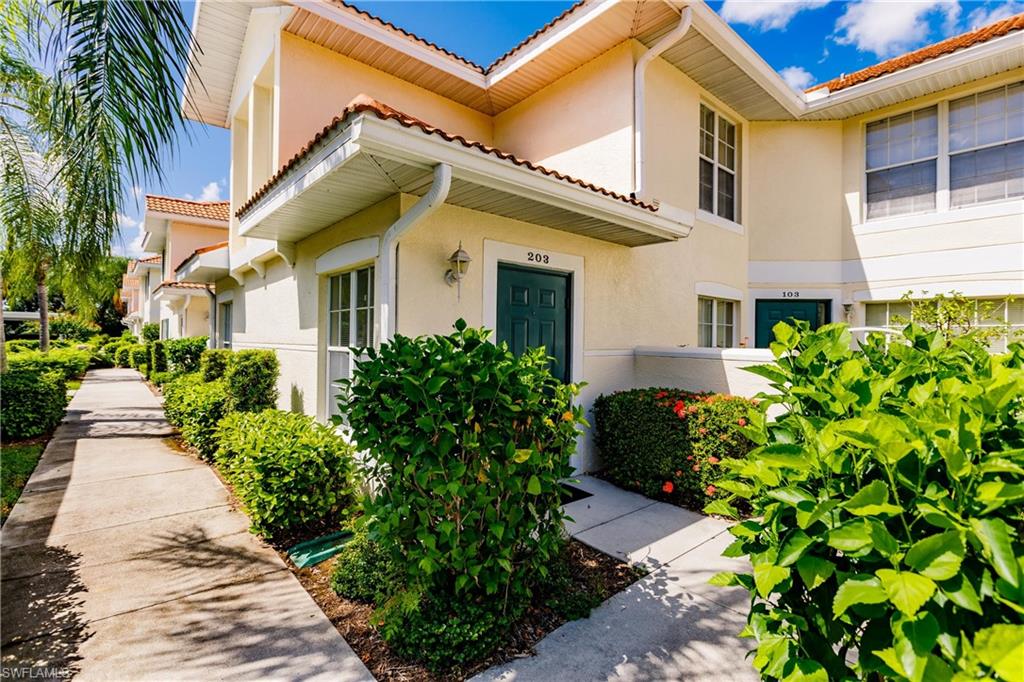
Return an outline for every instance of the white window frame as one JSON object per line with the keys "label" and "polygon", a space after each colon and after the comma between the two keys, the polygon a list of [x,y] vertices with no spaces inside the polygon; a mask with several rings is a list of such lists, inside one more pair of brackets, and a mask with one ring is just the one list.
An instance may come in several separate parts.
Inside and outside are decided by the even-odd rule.
{"label": "white window frame", "polygon": [[[376,296],[376,262],[361,264],[342,271],[326,274],[326,292],[324,308],[324,317],[327,326],[326,333],[325,378],[324,390],[325,400],[325,414],[329,418],[337,414],[334,385],[338,381],[347,377],[331,377],[332,354],[344,354],[346,365],[350,371],[357,357],[352,349],[373,346],[375,336],[375,322],[378,315]],[[342,339],[338,339],[338,344],[332,345],[332,314],[336,312],[347,312],[349,319],[348,339],[344,340],[345,344],[341,345]],[[336,279],[340,290],[342,278],[349,278],[349,293],[348,310],[343,306],[334,311],[331,307],[331,286]],[[358,273],[368,271],[367,292],[368,305],[358,307]],[[365,343],[356,338],[358,311],[366,311],[368,316]]]}
{"label": "white window frame", "polygon": [[[742,128],[738,122],[731,117],[723,114],[719,109],[704,101],[700,101],[700,105],[698,124],[698,189],[697,206],[700,211],[707,213],[720,220],[741,224],[740,177],[740,157]],[[718,157],[720,134],[720,124],[722,120],[733,126],[735,132],[734,159],[734,168],[731,169],[720,164]],[[733,217],[729,218],[719,215],[718,192],[718,186],[719,168],[733,176]],[[711,210],[703,208],[700,203],[700,159],[712,163],[712,203]],[[707,156],[702,152],[703,118],[703,109],[710,111],[715,117],[713,136],[713,158]]]}
{"label": "white window frame", "polygon": [[[736,347],[739,329],[739,301],[727,298],[699,295],[697,309],[698,347],[707,348],[732,348]],[[711,329],[711,342],[709,346],[702,345],[700,339],[700,329],[707,324],[701,320],[700,311],[701,303],[704,299],[711,302],[712,318],[710,323]],[[728,345],[719,345],[718,331],[721,323],[732,328],[732,343]],[[723,323],[719,320],[719,303],[732,304],[731,322]]]}
{"label": "white window frame", "polygon": [[[947,162],[950,176],[951,176],[952,162],[954,157],[991,148],[1024,142],[1024,133],[1018,136],[990,143],[979,144],[975,141],[973,146],[953,151],[949,150],[949,137],[951,130],[948,126],[948,113],[947,115],[947,131],[946,138]],[[971,98],[976,99],[981,95],[1000,90],[1005,93],[1010,87],[1023,81],[1012,81],[999,86],[977,91],[967,95],[951,99],[946,102],[947,109],[953,102]],[[949,190],[949,206],[955,210],[1017,199],[1022,196],[1005,197],[961,204],[956,206],[952,206],[952,188],[950,183]],[[977,118],[975,118],[975,126],[977,123]]]}
{"label": "white window frame", "polygon": [[232,349],[233,323],[233,301],[223,301],[219,303],[219,311],[218,319],[219,323],[220,343],[221,348]]}
{"label": "white window frame", "polygon": [[[1000,85],[980,87],[969,93],[921,104],[863,121],[860,129],[861,177],[860,181],[861,197],[860,206],[861,216],[860,225],[871,225],[891,223],[894,227],[901,226],[903,222],[916,216],[972,210],[980,206],[990,206],[1008,202],[1021,201],[1023,197],[1013,197],[951,207],[950,186],[950,174],[951,156],[979,149],[984,147],[959,150],[951,155],[949,148],[949,105],[952,101],[978,95],[1001,88],[1006,88],[1020,81],[1012,78]],[[936,194],[935,209],[919,212],[868,219],[867,180],[868,171],[867,162],[867,129],[870,124],[937,105],[938,128],[937,133],[938,153],[936,157]],[[991,145],[1011,143],[1023,138],[1016,138]]]}
{"label": "white window frame", "polygon": [[[905,218],[909,216],[933,213],[940,208],[940,198],[945,187],[946,205],[948,209],[948,160],[943,164],[944,147],[948,147],[948,135],[944,131],[944,123],[947,119],[948,103],[940,102],[917,107],[865,122],[862,132],[863,199],[862,208],[865,222],[872,222]],[[934,108],[936,112],[936,154],[899,163],[888,164],[874,168],[868,168],[868,128],[876,123]],[[872,173],[886,171],[902,167],[920,164],[928,162],[935,162],[935,208],[913,211],[891,215],[880,216],[872,218],[868,218],[868,176]],[[945,183],[943,179],[943,165],[945,169]],[[943,104],[947,104],[944,109]]]}
{"label": "white window frame", "polygon": [[[1003,298],[975,297],[968,297],[974,304],[975,308],[972,322],[975,328],[992,327],[1006,325],[1011,335],[1016,331],[1024,330],[1024,322],[1014,322],[1010,320],[1010,308],[1012,303],[1018,301],[1014,299],[1007,301]],[[902,325],[894,322],[891,307],[895,305],[910,305],[910,315],[906,316],[913,321],[913,304],[902,300],[893,301],[865,301],[865,324],[867,324],[867,305],[885,305],[885,323],[881,326],[889,329],[902,330]],[[994,320],[987,323],[979,318],[979,305],[983,302],[988,302],[1001,304],[1002,314],[1002,321]],[[1009,340],[1010,336],[1003,336],[992,340],[1001,340],[1005,345]]]}

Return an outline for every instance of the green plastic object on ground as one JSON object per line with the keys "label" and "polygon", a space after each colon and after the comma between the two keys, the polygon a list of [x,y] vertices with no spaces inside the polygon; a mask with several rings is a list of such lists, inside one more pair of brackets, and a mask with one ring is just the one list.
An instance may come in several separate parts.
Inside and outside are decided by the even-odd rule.
{"label": "green plastic object on ground", "polygon": [[319,563],[328,559],[338,553],[349,540],[353,537],[353,533],[349,531],[340,531],[302,542],[289,549],[287,553],[292,562],[299,568],[305,568]]}

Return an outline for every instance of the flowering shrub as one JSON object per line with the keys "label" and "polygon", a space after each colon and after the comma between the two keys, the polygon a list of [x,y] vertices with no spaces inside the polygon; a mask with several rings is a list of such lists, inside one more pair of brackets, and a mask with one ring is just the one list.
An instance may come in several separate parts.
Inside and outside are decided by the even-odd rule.
{"label": "flowering shrub", "polygon": [[696,393],[666,388],[645,388],[602,395],[594,403],[595,437],[602,459],[605,476],[617,485],[652,497],[699,510],[719,493],[714,484],[720,476],[722,459],[743,457],[753,444],[740,432],[752,403],[745,398],[709,393]]}
{"label": "flowering shrub", "polygon": [[[753,662],[764,678],[814,680],[891,679],[927,680],[1022,679],[1024,572],[1021,505],[1024,490],[1024,347],[1016,343],[1009,354],[994,357],[974,335],[948,340],[939,333],[908,325],[901,340],[886,341],[876,334],[855,351],[846,325],[827,325],[814,332],[780,323],[774,327],[776,363],[749,369],[771,381],[778,394],[765,397],[761,407],[782,406],[778,419],[767,419],[763,410],[752,411],[746,433],[758,446],[743,461],[726,461],[731,474],[717,485],[753,507],[754,516],[729,529],[737,539],[724,554],[751,559],[751,573],[716,575],[713,584],[744,586],[752,596],[746,631],[757,643]],[[709,503],[708,512],[732,514],[732,498]]]}

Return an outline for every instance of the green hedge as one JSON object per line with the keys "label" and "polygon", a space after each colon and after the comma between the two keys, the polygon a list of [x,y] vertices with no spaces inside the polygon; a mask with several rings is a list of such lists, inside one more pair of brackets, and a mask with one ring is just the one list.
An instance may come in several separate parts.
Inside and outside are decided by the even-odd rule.
{"label": "green hedge", "polygon": [[49,432],[59,424],[64,414],[68,399],[64,375],[59,372],[24,369],[11,369],[0,375],[0,393],[4,397],[0,403],[0,436],[5,440],[14,440],[35,437]]}
{"label": "green hedge", "polygon": [[131,367],[141,371],[143,365],[147,364],[149,360],[149,348],[143,344],[136,344],[131,346],[129,352],[129,363]]}
{"label": "green hedge", "polygon": [[[908,325],[902,339],[872,335],[857,349],[851,349],[852,335],[845,325],[831,324],[814,331],[781,323],[773,327],[775,363],[749,368],[770,380],[774,390],[751,415],[746,433],[758,446],[746,459],[728,464],[732,475],[719,486],[753,507],[753,516],[729,529],[737,539],[725,552],[730,557],[750,557],[751,573],[716,575],[713,584],[742,586],[751,593],[747,632],[757,643],[754,664],[766,679],[1022,680],[1024,545],[1021,503],[1024,498],[1024,347],[1017,343],[1008,355],[990,355],[984,342],[973,335],[952,339]],[[707,512],[735,515],[732,499],[712,501]],[[772,405],[780,409],[774,420],[766,415]]]}
{"label": "green hedge", "polygon": [[[100,328],[98,324],[70,314],[62,313],[49,316],[49,333],[51,341],[86,341],[99,334]],[[40,325],[38,321],[31,321],[24,324],[20,333],[24,335],[39,337]]]}
{"label": "green hedge", "polygon": [[174,394],[176,399],[184,402],[177,412],[180,416],[180,427],[183,439],[197,450],[204,459],[212,459],[217,447],[217,431],[222,419],[228,414],[229,397],[226,384],[222,379],[214,381],[190,384],[183,390]]}
{"label": "green hedge", "polygon": [[157,340],[153,340],[149,345],[150,355],[148,364],[151,374],[160,373],[164,373],[168,371],[168,366],[166,350],[164,342]]}
{"label": "green hedge", "polygon": [[8,356],[8,367],[12,370],[25,370],[39,372],[53,371],[59,373],[67,380],[81,378],[87,370],[90,363],[91,355],[90,351],[73,348],[54,348],[45,353],[36,350],[13,353]]}
{"label": "green hedge", "polygon": [[310,416],[274,410],[259,411],[230,413],[222,422],[218,434],[219,445],[215,458],[218,468],[231,483],[251,521],[253,531],[267,538],[325,524],[335,529],[354,500],[354,449],[330,427],[319,423]]}
{"label": "green hedge", "polygon": [[122,343],[116,346],[113,354],[114,362],[117,367],[129,367],[131,358],[131,350],[134,344],[128,343]]}
{"label": "green hedge", "polygon": [[229,349],[207,349],[201,354],[200,363],[200,371],[205,381],[210,381],[222,378],[225,374],[232,359],[233,352]]}
{"label": "green hedge", "polygon": [[279,364],[273,350],[243,350],[234,354],[225,374],[231,396],[231,406],[234,411],[255,412],[274,408],[278,396],[277,383]]}
{"label": "green hedge", "polygon": [[706,393],[695,393],[669,388],[645,388],[602,395],[594,402],[595,441],[601,457],[604,475],[618,486],[652,497],[699,510],[719,493],[714,485],[722,473],[722,459],[741,458],[754,446],[740,431],[745,422],[752,402],[744,398]]}
{"label": "green hedge", "polygon": [[198,371],[201,355],[207,346],[208,337],[203,336],[172,339],[165,341],[166,353],[170,366],[174,371],[186,373]]}
{"label": "green hedge", "polygon": [[141,336],[143,341],[149,343],[159,340],[160,334],[160,327],[159,323],[154,322],[150,323],[145,323],[142,328]]}

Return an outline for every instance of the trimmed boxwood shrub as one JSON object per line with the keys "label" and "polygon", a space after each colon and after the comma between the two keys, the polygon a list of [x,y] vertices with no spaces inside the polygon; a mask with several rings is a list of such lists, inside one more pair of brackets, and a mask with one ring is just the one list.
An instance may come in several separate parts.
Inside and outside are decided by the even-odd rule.
{"label": "trimmed boxwood shrub", "polygon": [[279,364],[274,351],[250,349],[235,352],[224,376],[228,384],[231,397],[231,407],[234,411],[255,412],[274,408],[278,395],[277,383]]}
{"label": "trimmed boxwood shrub", "polygon": [[4,397],[0,403],[0,435],[5,440],[14,440],[35,437],[49,432],[59,424],[64,414],[68,399],[64,374],[57,372],[26,369],[12,369],[0,375],[0,393]]}
{"label": "trimmed boxwood shrub", "polygon": [[207,349],[201,354],[200,363],[200,371],[205,381],[210,381],[222,378],[225,374],[232,358],[233,352],[229,349]]}
{"label": "trimmed boxwood shrub", "polygon": [[160,328],[159,323],[152,322],[143,324],[141,335],[144,342],[149,343],[159,340],[160,334]]}
{"label": "trimmed boxwood shrub", "polygon": [[150,355],[148,364],[151,374],[160,373],[164,373],[168,371],[167,357],[164,342],[157,340],[153,340],[149,345]]}
{"label": "trimmed boxwood shrub", "polygon": [[376,493],[366,498],[364,508],[370,534],[389,548],[403,578],[393,598],[381,607],[382,634],[397,651],[423,660],[432,667],[459,665],[480,658],[498,644],[560,552],[562,537],[561,481],[572,474],[571,458],[583,409],[572,404],[578,389],[552,378],[542,348],[516,357],[505,344],[491,344],[487,330],[471,329],[460,319],[453,335],[412,338],[397,336],[358,364],[340,402],[358,448],[369,453],[367,468]]}
{"label": "trimmed boxwood shrub", "polygon": [[188,385],[174,397],[184,403],[177,411],[182,436],[186,442],[197,450],[201,457],[208,460],[212,458],[217,448],[217,430],[221,421],[228,412],[229,397],[226,384],[222,379],[210,382],[198,382]]}
{"label": "trimmed boxwood shrub", "polygon": [[331,583],[334,590],[344,597],[369,604],[384,603],[401,579],[400,567],[395,564],[392,553],[379,542],[370,538],[365,528],[360,528],[338,555]]}
{"label": "trimmed boxwood shrub", "polygon": [[219,445],[215,457],[218,468],[231,483],[252,523],[253,533],[269,538],[309,528],[336,528],[354,501],[354,449],[330,427],[317,422],[311,416],[275,410],[250,413],[230,413],[223,421],[218,432]]}
{"label": "trimmed boxwood shrub", "polygon": [[201,355],[207,346],[208,337],[204,336],[171,339],[165,341],[166,354],[170,365],[174,371],[186,373],[198,371]]}
{"label": "trimmed boxwood shrub", "polygon": [[162,388],[165,415],[170,424],[180,428],[186,412],[190,409],[187,397],[195,387],[203,383],[201,377],[198,373],[180,375],[166,382]]}
{"label": "trimmed boxwood shrub", "polygon": [[90,351],[68,348],[55,348],[45,353],[36,350],[13,353],[8,357],[8,367],[12,370],[17,369],[33,371],[41,373],[51,371],[59,373],[67,380],[76,379],[84,375],[89,365],[91,356]]}
{"label": "trimmed boxwood shrub", "polygon": [[[852,335],[845,325],[826,325],[815,332],[781,323],[774,326],[776,363],[749,368],[770,380],[777,394],[766,396],[744,431],[759,446],[743,460],[726,460],[732,475],[718,486],[751,505],[755,516],[729,529],[737,538],[725,555],[750,557],[752,573],[716,575],[714,584],[744,586],[752,595],[746,632],[757,641],[754,664],[767,679],[801,679],[1020,680],[1022,674],[1024,546],[1021,506],[1024,490],[1024,347],[1016,343],[1007,355],[993,356],[975,335],[952,339],[910,325],[900,340],[871,335],[859,349],[851,349]],[[732,500],[715,500],[706,511],[734,515]],[[772,404],[782,408],[774,421],[764,412]]]}
{"label": "trimmed boxwood shrub", "polygon": [[161,372],[151,372],[149,378],[152,384],[156,386],[162,386],[176,378],[178,375],[172,372],[166,371]]}
{"label": "trimmed boxwood shrub", "polygon": [[122,343],[115,348],[114,355],[114,360],[117,367],[129,367],[131,350],[134,344]]}
{"label": "trimmed boxwood shrub", "polygon": [[744,398],[707,393],[695,393],[669,388],[645,388],[602,395],[594,402],[595,441],[600,453],[604,475],[618,486],[652,497],[699,510],[718,493],[714,484],[722,474],[722,459],[743,457],[754,446],[742,433],[752,401]]}
{"label": "trimmed boxwood shrub", "polygon": [[129,351],[129,360],[130,366],[141,371],[143,366],[148,362],[149,356],[149,350],[147,346],[143,344],[134,344]]}

